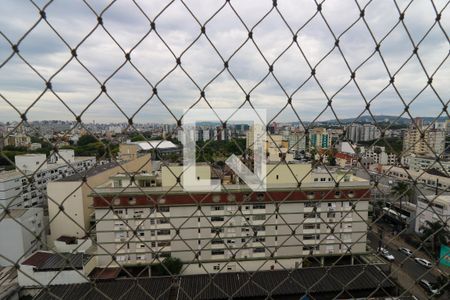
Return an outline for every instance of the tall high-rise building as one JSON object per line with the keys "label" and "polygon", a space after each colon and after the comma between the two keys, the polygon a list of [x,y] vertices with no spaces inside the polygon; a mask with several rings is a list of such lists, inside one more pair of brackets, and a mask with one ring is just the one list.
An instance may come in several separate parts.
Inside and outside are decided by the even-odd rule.
{"label": "tall high-rise building", "polygon": [[410,154],[414,154],[418,156],[431,157],[440,156],[444,153],[445,147],[446,131],[442,129],[436,129],[424,124],[422,119],[416,118],[405,133],[403,141],[403,150],[406,155]]}

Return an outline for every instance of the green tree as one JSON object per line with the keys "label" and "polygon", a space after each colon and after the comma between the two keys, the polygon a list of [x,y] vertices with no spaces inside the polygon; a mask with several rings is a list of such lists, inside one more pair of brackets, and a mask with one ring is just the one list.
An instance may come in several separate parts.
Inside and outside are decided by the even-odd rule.
{"label": "green tree", "polygon": [[382,153],[382,149],[379,147],[375,147],[374,149],[374,153],[378,155]]}
{"label": "green tree", "polygon": [[391,192],[392,196],[396,199],[398,199],[399,203],[400,209],[402,208],[402,200],[406,199],[408,200],[410,199],[412,195],[412,191],[410,187],[406,182],[400,181],[399,182],[398,182],[391,188]]}
{"label": "green tree", "polygon": [[80,137],[77,143],[77,146],[84,146],[89,144],[98,142],[96,138],[92,135],[84,135]]}
{"label": "green tree", "polygon": [[155,275],[163,276],[168,275],[175,275],[180,274],[183,265],[182,261],[178,258],[170,257],[170,256],[165,258],[162,262],[162,263],[154,265],[152,269],[154,273],[157,273]]}
{"label": "green tree", "polygon": [[424,225],[419,228],[422,234],[421,235],[423,240],[428,240],[431,235],[431,245],[432,253],[438,256],[441,244],[446,244],[450,239],[450,234],[445,225],[440,221],[431,222],[427,220]]}

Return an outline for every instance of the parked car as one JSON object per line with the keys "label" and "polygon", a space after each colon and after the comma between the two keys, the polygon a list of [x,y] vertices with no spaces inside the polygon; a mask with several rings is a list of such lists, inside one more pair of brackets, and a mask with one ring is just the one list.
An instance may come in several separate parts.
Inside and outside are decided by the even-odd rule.
{"label": "parked car", "polygon": [[394,261],[395,259],[395,258],[388,250],[383,248],[379,248],[380,255],[389,261]]}
{"label": "parked car", "polygon": [[410,249],[403,247],[398,248],[399,251],[410,257],[413,257],[413,253]]}
{"label": "parked car", "polygon": [[428,281],[423,279],[418,283],[428,292],[426,293],[428,293],[432,295],[438,295],[440,294],[440,290],[434,285]]}
{"label": "parked car", "polygon": [[432,268],[432,263],[425,259],[421,258],[415,258],[415,261],[421,265],[427,268]]}

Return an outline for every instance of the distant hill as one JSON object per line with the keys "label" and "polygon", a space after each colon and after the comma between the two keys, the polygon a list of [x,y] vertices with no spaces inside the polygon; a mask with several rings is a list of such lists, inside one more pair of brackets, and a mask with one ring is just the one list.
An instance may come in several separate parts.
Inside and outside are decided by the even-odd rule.
{"label": "distant hill", "polygon": [[[348,124],[353,122],[360,123],[373,123],[375,118],[376,123],[394,123],[398,125],[409,125],[412,121],[407,117],[402,117],[398,118],[398,116],[380,115],[375,115],[373,119],[371,115],[364,115],[359,118],[355,121],[356,118],[348,118],[338,120],[343,124]],[[435,117],[421,117],[424,121],[424,123],[429,123],[434,121]],[[326,120],[319,123],[338,124],[337,120]],[[438,118],[438,121],[444,121],[448,118],[446,116]]]}

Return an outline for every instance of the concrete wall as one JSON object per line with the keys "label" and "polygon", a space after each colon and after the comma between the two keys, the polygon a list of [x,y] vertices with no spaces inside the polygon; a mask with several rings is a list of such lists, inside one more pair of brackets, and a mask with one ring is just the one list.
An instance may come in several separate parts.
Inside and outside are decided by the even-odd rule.
{"label": "concrete wall", "polygon": [[[12,265],[20,260],[25,256],[33,252],[39,248],[41,244],[37,242],[36,237],[44,229],[43,216],[43,208],[28,208],[24,214],[15,218],[17,222],[10,218],[5,218],[0,221],[0,255],[0,266],[8,266]],[[42,236],[45,244],[45,232]],[[11,263],[9,260],[15,262]]]}
{"label": "concrete wall", "polygon": [[[173,165],[168,166],[161,166],[162,172],[162,187],[170,187],[178,185],[177,182],[177,176],[183,173],[183,166]],[[193,180],[204,180],[211,179],[211,169],[209,165],[197,165],[195,168],[196,173],[195,175],[197,178]],[[183,175],[181,175],[181,183],[183,179]]]}
{"label": "concrete wall", "polygon": [[[88,177],[85,184],[81,180],[75,181],[62,181],[50,182],[47,189],[48,197],[53,199],[48,201],[49,217],[51,221],[50,226],[51,231],[50,240],[52,242],[62,235],[73,236],[78,238],[82,238],[86,235],[84,231],[89,231],[90,227],[90,222],[93,211],[91,207],[92,203],[92,199],[89,195],[93,192],[93,188],[108,181],[110,177],[124,170],[128,172],[142,171],[151,172],[150,154],[139,157],[131,161],[121,162],[119,166],[114,167],[93,176]],[[65,214],[61,213],[57,215],[61,203],[64,207]],[[74,221],[70,220],[72,217]]]}

